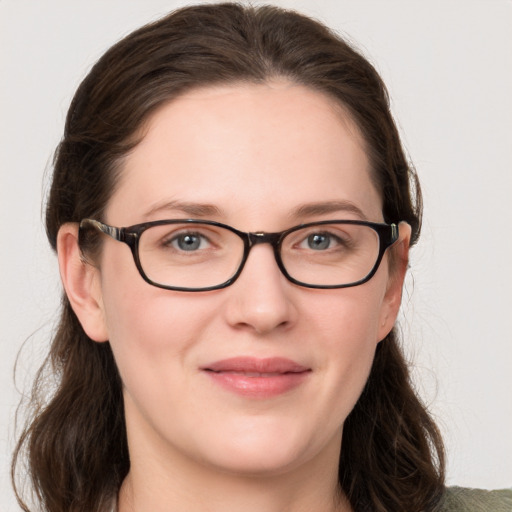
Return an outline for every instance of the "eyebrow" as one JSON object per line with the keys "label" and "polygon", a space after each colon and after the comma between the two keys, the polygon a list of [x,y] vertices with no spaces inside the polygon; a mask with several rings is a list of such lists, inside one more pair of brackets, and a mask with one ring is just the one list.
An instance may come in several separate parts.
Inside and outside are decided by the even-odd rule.
{"label": "eyebrow", "polygon": [[203,217],[222,216],[222,210],[213,204],[189,202],[177,201],[166,201],[164,202],[158,203],[146,212],[145,216],[150,217],[158,213],[171,210],[180,211],[192,217]]}
{"label": "eyebrow", "polygon": [[[337,200],[333,201],[317,202],[303,204],[292,210],[290,217],[296,219],[302,219],[308,217],[331,214],[341,212],[350,213],[355,215],[362,220],[367,220],[366,216],[360,208],[350,201],[344,200]],[[193,218],[224,217],[224,212],[217,206],[212,204],[178,201],[166,201],[157,204],[147,211],[145,215],[148,218],[156,214],[167,211],[179,211]]]}
{"label": "eyebrow", "polygon": [[295,209],[292,213],[291,216],[295,218],[299,218],[329,214],[333,213],[342,212],[354,214],[362,220],[367,220],[366,216],[360,208],[350,201],[342,200],[334,200],[336,201],[317,202],[304,204]]}

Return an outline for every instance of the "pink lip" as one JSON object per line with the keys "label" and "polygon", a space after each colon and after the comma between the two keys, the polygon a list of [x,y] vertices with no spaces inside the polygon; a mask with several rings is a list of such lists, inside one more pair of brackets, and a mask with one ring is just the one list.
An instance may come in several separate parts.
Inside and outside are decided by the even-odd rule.
{"label": "pink lip", "polygon": [[230,391],[246,397],[261,398],[268,398],[282,394],[300,385],[307,377],[311,371],[311,369],[285,358],[269,358],[261,359],[250,357],[237,357],[214,362],[201,368],[213,381]]}

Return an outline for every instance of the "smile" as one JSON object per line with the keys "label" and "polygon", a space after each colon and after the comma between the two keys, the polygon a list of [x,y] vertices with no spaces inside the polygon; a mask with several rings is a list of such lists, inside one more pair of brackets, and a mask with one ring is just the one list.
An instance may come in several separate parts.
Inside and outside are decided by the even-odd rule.
{"label": "smile", "polygon": [[273,358],[261,359],[249,357],[238,357],[215,362],[206,366],[201,369],[213,382],[228,391],[244,397],[265,399],[277,396],[288,392],[302,384],[311,373],[311,369],[285,358]]}

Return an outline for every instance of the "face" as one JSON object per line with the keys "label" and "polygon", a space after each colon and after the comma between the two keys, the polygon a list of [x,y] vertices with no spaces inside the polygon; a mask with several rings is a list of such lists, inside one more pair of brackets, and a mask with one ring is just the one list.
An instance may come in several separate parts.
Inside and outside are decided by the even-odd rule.
{"label": "face", "polygon": [[[338,457],[344,421],[357,400],[368,377],[376,346],[391,329],[399,302],[401,281],[391,274],[386,257],[373,279],[362,285],[346,289],[318,290],[294,286],[279,272],[270,245],[255,245],[237,282],[225,289],[195,293],[164,290],[147,284],[137,272],[129,247],[105,236],[102,256],[93,277],[104,337],[109,338],[123,382],[127,425],[132,459],[138,453],[161,460],[172,460],[174,465],[191,465],[252,474],[277,473]],[[233,85],[193,91],[163,107],[151,118],[144,138],[124,162],[119,184],[108,205],[104,222],[116,226],[127,226],[151,220],[193,218],[219,221],[243,231],[280,231],[301,223],[331,219],[359,219],[383,222],[381,199],[370,178],[369,165],[361,135],[346,113],[326,97],[301,86],[284,83],[261,85]],[[82,323],[88,331],[87,315],[81,314]],[[103,336],[90,332],[99,341]]]}

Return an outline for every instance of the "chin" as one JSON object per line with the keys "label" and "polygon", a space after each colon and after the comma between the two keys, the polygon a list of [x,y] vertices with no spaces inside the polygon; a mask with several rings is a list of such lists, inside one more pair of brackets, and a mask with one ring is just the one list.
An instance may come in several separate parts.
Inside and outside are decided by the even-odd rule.
{"label": "chin", "polygon": [[300,466],[301,461],[295,454],[284,454],[275,452],[277,441],[273,448],[266,449],[265,452],[252,453],[247,450],[236,450],[227,456],[217,457],[212,457],[211,466],[216,468],[219,472],[235,474],[238,476],[255,477],[264,478],[284,474]]}
{"label": "chin", "polygon": [[286,427],[286,422],[281,421],[273,425],[268,422],[264,425],[259,421],[245,422],[243,427],[238,424],[238,429],[230,428],[225,428],[222,439],[213,440],[204,454],[208,452],[210,464],[225,472],[233,473],[250,476],[268,476],[282,474],[292,470],[311,458],[318,449],[315,445],[319,442],[304,432],[298,432]]}

